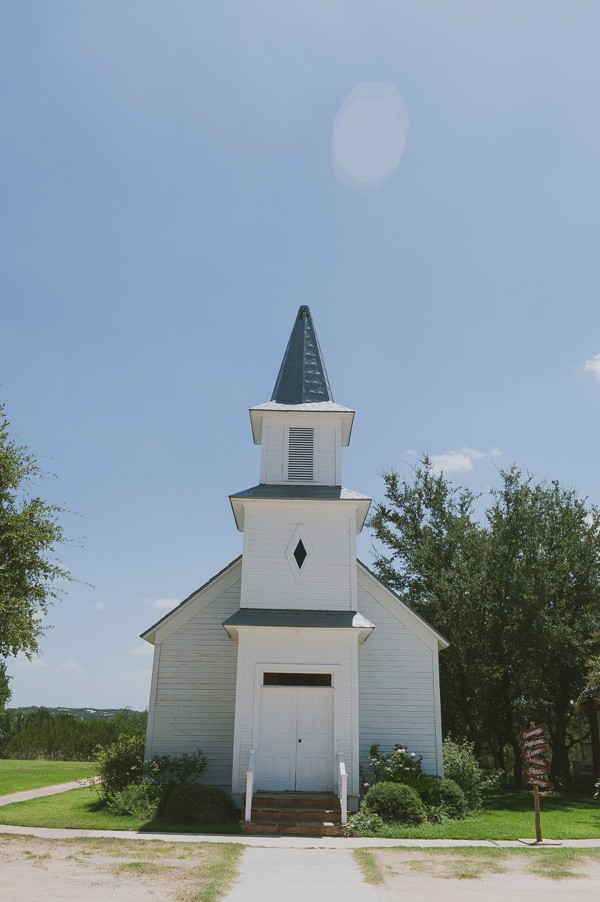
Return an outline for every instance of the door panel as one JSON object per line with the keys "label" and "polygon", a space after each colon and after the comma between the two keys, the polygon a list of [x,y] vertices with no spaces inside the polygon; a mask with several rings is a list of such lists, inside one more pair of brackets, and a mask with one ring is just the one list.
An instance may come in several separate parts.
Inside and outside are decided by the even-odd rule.
{"label": "door panel", "polygon": [[296,736],[296,709],[297,705],[294,690],[263,690],[261,697],[260,723],[261,729],[259,752],[259,788],[268,791],[280,791],[289,790],[295,779]]}
{"label": "door panel", "polygon": [[258,763],[257,788],[268,791],[330,791],[333,787],[333,690],[326,688],[265,687],[261,690],[260,733]]}
{"label": "door panel", "polygon": [[297,742],[296,787],[299,791],[329,791],[332,787],[333,751],[333,690],[305,690],[299,689],[297,711],[297,738],[302,742]]}

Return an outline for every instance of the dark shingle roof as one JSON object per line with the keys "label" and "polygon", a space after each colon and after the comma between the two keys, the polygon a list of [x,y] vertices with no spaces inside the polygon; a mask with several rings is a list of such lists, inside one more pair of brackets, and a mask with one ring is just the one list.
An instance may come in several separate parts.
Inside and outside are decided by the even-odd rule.
{"label": "dark shingle roof", "polygon": [[351,610],[339,611],[325,610],[241,608],[223,622],[223,626],[248,626],[271,627],[308,628],[344,628],[373,629],[374,625],[359,613]]}
{"label": "dark shingle roof", "polygon": [[242,532],[244,528],[246,502],[251,502],[255,500],[284,501],[301,501],[306,500],[322,502],[335,501],[342,501],[356,505],[356,520],[358,533],[362,530],[371,502],[369,497],[339,486],[296,484],[261,484],[229,496],[237,527]]}
{"label": "dark shingle roof", "polygon": [[299,309],[278,375],[271,400],[283,404],[301,404],[305,403],[333,401],[333,397],[316,332],[308,306],[303,305]]}
{"label": "dark shingle roof", "polygon": [[231,495],[229,499],[257,499],[280,500],[298,500],[302,499],[321,500],[371,501],[371,499],[366,496],[341,486],[323,485],[289,484],[260,484]]}

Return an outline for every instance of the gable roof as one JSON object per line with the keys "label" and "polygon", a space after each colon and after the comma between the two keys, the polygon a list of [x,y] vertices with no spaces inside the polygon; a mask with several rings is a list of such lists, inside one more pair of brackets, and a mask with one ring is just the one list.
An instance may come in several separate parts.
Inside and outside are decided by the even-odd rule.
{"label": "gable roof", "polygon": [[300,500],[323,501],[342,501],[354,503],[356,507],[357,532],[361,533],[372,499],[364,495],[345,488],[341,486],[294,484],[267,484],[263,483],[229,496],[238,530],[243,531],[244,527],[245,507],[244,502],[254,500],[271,500],[280,501]]}
{"label": "gable roof", "polygon": [[140,637],[153,644],[157,630],[172,618],[176,616],[190,601],[202,592],[207,589],[224,576],[240,563],[243,555],[239,555],[211,578],[188,596],[179,604],[141,634]]}
{"label": "gable roof", "polygon": [[[365,639],[373,628],[372,624],[355,611],[343,612],[334,612],[322,610],[286,611],[267,609],[252,609],[241,608],[230,619],[224,623],[224,627],[251,626],[301,626],[346,628],[350,627],[359,628]],[[149,628],[141,634],[141,638],[154,645],[157,631],[168,622],[176,619],[183,613],[183,609],[202,593],[212,590],[209,595],[223,590],[216,584],[223,578],[230,582],[241,575],[241,554],[227,565]],[[390,589],[361,561],[357,559],[356,563],[364,574],[373,582],[381,594],[382,600],[387,594],[395,604],[399,604],[407,616],[435,637],[439,651],[449,646],[449,642],[419,614],[412,609],[397,593]]]}
{"label": "gable roof", "polygon": [[277,378],[271,400],[283,404],[298,404],[334,401],[316,332],[308,306],[303,305],[299,309]]}
{"label": "gable roof", "polygon": [[450,642],[423,617],[419,614],[397,593],[391,589],[366,565],[361,560],[357,559],[357,564],[367,576],[371,578],[380,591],[389,595],[397,603],[401,605],[403,610],[417,623],[424,627],[435,637],[440,651],[450,646]]}

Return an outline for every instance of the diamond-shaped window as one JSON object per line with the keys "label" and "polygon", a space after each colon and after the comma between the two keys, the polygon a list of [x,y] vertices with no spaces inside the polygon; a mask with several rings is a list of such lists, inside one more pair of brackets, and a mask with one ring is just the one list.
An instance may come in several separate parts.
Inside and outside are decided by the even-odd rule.
{"label": "diamond-shaped window", "polygon": [[293,555],[295,559],[299,569],[301,569],[303,565],[308,553],[301,539],[299,541],[294,550]]}
{"label": "diamond-shaped window", "polygon": [[294,578],[298,584],[303,583],[311,569],[316,559],[313,546],[309,535],[303,524],[299,523],[289,541],[285,554],[290,568]]}

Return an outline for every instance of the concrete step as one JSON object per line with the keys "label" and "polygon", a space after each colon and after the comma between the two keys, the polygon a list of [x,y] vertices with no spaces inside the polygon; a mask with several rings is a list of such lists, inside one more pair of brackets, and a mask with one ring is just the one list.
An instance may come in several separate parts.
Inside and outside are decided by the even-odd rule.
{"label": "concrete step", "polygon": [[267,808],[257,807],[253,805],[252,812],[252,820],[259,821],[314,821],[323,820],[332,821],[339,820],[340,816],[340,810],[338,805],[337,810],[333,809],[315,808],[292,808],[288,809],[284,808]]}
{"label": "concrete step", "polygon": [[260,822],[250,821],[252,822],[241,822],[242,832],[247,835],[272,835],[283,836],[287,835],[309,837],[334,836],[343,836],[343,829],[339,823],[325,822]]}
{"label": "concrete step", "polygon": [[274,808],[339,808],[339,801],[337,796],[333,793],[307,793],[285,792],[271,792],[271,793],[259,791],[253,795],[253,805],[257,805],[263,808],[269,807]]}
{"label": "concrete step", "polygon": [[252,820],[241,824],[244,833],[252,835],[340,836],[344,834],[340,822],[340,813],[339,800],[335,794],[327,793],[295,793],[289,792],[275,793],[257,792],[253,797]]}

